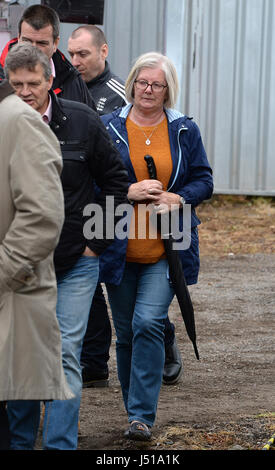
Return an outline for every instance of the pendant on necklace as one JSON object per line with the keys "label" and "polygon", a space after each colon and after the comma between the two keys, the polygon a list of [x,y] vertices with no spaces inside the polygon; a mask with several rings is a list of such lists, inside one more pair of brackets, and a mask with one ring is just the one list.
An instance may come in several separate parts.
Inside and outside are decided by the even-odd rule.
{"label": "pendant on necklace", "polygon": [[146,142],[145,142],[148,147],[151,143],[151,140],[150,142],[149,138],[147,138]]}

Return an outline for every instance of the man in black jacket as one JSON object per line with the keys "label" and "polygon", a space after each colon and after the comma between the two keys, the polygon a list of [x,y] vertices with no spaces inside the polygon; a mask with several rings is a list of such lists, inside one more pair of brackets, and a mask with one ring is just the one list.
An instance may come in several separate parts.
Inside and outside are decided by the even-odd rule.
{"label": "man in black jacket", "polygon": [[74,66],[81,74],[83,79],[86,83],[88,88],[91,93],[96,105],[97,110],[100,115],[111,113],[116,109],[125,105],[126,101],[123,81],[111,71],[109,64],[106,60],[108,56],[108,45],[103,31],[95,25],[83,25],[74,30],[68,41],[68,52],[71,58],[71,61]]}
{"label": "man in black jacket", "polygon": [[[5,72],[17,95],[41,114],[44,120],[48,122],[60,143],[63,160],[63,169],[61,177],[65,203],[65,220],[58,245],[55,251],[54,259],[56,272],[58,297],[57,304],[57,314],[61,332],[63,365],[69,386],[75,395],[74,399],[66,401],[54,401],[46,403],[43,430],[43,449],[72,450],[77,448],[78,422],[82,384],[80,361],[81,347],[85,332],[94,291],[98,282],[99,261],[98,257],[113,240],[106,237],[106,218],[115,215],[108,212],[108,204],[107,197],[112,198],[114,210],[121,203],[125,203],[128,186],[128,176],[121,159],[97,113],[84,104],[58,98],[51,89],[53,79],[49,62],[46,56],[37,48],[25,43],[12,48],[6,59]],[[32,449],[35,438],[30,424],[26,434],[27,418],[34,409],[39,413],[37,402],[12,403],[8,407],[11,431],[11,449]],[[86,222],[83,214],[95,200],[95,184],[101,190],[97,192],[97,206],[102,212],[102,218],[95,220],[96,230],[93,238],[85,238],[83,231]],[[22,441],[20,434],[20,422],[24,428],[24,436],[29,435],[29,441]],[[13,434],[15,423],[17,433]],[[102,221],[102,226],[96,227]]]}
{"label": "man in black jacket", "polygon": [[[59,43],[60,23],[58,15],[53,9],[43,5],[32,5],[24,11],[18,25],[19,32],[18,37],[8,42],[1,55],[0,62],[0,67],[4,68],[6,56],[11,48],[19,42],[28,42],[34,45],[47,55],[51,62],[54,80],[53,81],[53,90],[57,96],[86,104],[95,110],[95,104],[80,74],[57,48]],[[3,78],[3,68],[0,72]]]}
{"label": "man in black jacket", "polygon": [[[75,29],[68,40],[68,51],[73,65],[77,68],[91,93],[96,104],[97,110],[100,115],[108,114],[125,105],[126,101],[123,81],[111,72],[107,59],[108,53],[108,45],[104,34],[101,29],[94,25],[84,25]],[[81,359],[83,382],[83,387],[107,386],[109,374],[108,366],[109,354],[111,343],[111,327],[107,307],[102,288],[99,282],[96,289],[91,308],[86,334],[84,339]],[[167,317],[165,324],[165,345],[166,357],[163,378],[163,382],[168,385],[176,383],[180,378],[182,371],[182,363],[180,353],[175,340],[174,326]]]}
{"label": "man in black jacket", "polygon": [[[124,85],[123,81],[110,71],[110,67],[106,59],[108,55],[108,47],[105,36],[101,29],[94,25],[83,25],[74,30],[68,42],[68,51],[70,55],[72,63],[81,74],[96,104],[97,111],[101,115],[109,113],[126,104]],[[92,302],[86,334],[84,339],[81,358],[83,383],[83,387],[102,387],[108,385],[109,372],[108,367],[109,353],[112,337],[111,325],[106,302],[101,284],[98,283]]]}

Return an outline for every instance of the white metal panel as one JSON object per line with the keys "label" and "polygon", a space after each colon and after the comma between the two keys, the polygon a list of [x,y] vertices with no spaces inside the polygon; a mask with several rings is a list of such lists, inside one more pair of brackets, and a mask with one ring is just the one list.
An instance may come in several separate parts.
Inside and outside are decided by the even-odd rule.
{"label": "white metal panel", "polygon": [[261,137],[259,154],[262,156],[261,165],[263,173],[261,180],[261,184],[263,188],[272,188],[272,193],[275,194],[275,139],[274,135],[275,125],[275,5],[273,0],[270,0],[266,8],[265,21],[263,28],[265,33],[264,38],[264,42],[263,67],[265,71],[262,82],[262,89],[263,99],[261,105],[262,112],[261,115],[261,128],[260,133]]}
{"label": "white metal panel", "polygon": [[164,39],[164,24],[165,0],[105,0],[105,9],[103,29],[109,42],[110,52],[109,57],[112,69],[125,80],[135,60],[139,55],[153,50],[163,52],[165,47]]}
{"label": "white metal panel", "polygon": [[172,60],[176,68],[179,82],[179,87],[180,91],[177,105],[178,109],[180,107],[181,97],[184,94],[183,89],[186,85],[183,70],[187,70],[189,66],[187,62],[189,58],[188,55],[182,52],[188,49],[183,47],[185,43],[189,40],[188,27],[186,16],[185,1],[179,0],[167,0],[165,14],[165,24],[166,32],[165,49],[164,53]]}
{"label": "white metal panel", "polygon": [[[275,5],[273,0],[185,0],[185,35],[180,36],[185,38],[181,50],[181,62],[183,69],[179,70],[183,83],[179,106],[181,111],[192,116],[199,124],[209,159],[214,170],[215,191],[222,193],[275,195],[275,157],[274,153],[275,143],[275,85]],[[167,37],[172,27],[177,27],[176,23],[170,24],[168,16]],[[169,8],[174,8],[171,0]]]}

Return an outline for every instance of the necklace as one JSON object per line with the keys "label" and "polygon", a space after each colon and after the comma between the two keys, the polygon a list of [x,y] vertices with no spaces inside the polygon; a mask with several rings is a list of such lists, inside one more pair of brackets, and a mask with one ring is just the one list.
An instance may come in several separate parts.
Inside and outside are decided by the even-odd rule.
{"label": "necklace", "polygon": [[138,126],[139,128],[143,133],[146,138],[145,144],[148,146],[151,144],[151,140],[150,139],[155,131],[158,127],[158,124],[153,130],[149,136],[147,136],[147,135],[144,131],[140,126]]}

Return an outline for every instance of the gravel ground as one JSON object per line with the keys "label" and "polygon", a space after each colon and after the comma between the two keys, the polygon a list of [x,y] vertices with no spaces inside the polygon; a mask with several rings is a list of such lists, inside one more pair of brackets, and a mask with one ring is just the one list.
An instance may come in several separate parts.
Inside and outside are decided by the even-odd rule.
{"label": "gravel ground", "polygon": [[[132,442],[124,439],[123,434],[128,425],[117,377],[114,332],[109,362],[110,383],[108,388],[84,389],[80,415],[79,434],[79,451],[94,450],[93,455],[103,450],[107,456],[113,451],[127,456],[129,451],[139,450],[139,454],[151,452],[171,452],[211,450],[234,451],[260,451],[275,432],[274,349],[275,300],[274,296],[275,276],[275,208],[274,199],[224,196],[216,196],[209,202],[199,206],[198,214],[203,223],[200,227],[201,269],[198,285],[189,287],[195,310],[198,349],[200,353],[200,361],[196,360],[191,343],[187,336],[177,303],[174,299],[168,314],[176,327],[177,342],[181,352],[184,365],[184,373],[179,383],[172,386],[162,385],[156,423],[153,429],[153,439],[148,443]],[[272,456],[271,452],[261,453],[256,455]],[[245,455],[247,460],[247,452],[237,452],[238,456]],[[203,460],[213,453],[204,454]],[[248,452],[255,458],[255,452]]]}
{"label": "gravel ground", "polygon": [[153,432],[153,440],[149,443],[133,443],[123,439],[123,432],[127,426],[127,417],[123,407],[120,389],[116,373],[115,346],[115,337],[113,340],[110,363],[110,384],[108,388],[84,390],[81,411],[79,442],[79,449],[128,450],[132,449],[161,450],[200,450],[204,449],[223,450],[261,449],[275,431],[274,393],[274,317],[275,254],[250,254],[245,255],[228,255],[216,258],[202,256],[200,280],[197,285],[189,288],[194,304],[200,361],[196,360],[191,343],[187,337],[178,307],[177,302],[173,301],[169,314],[176,327],[177,342],[181,351],[184,364],[184,375],[178,384],[171,386],[162,386],[156,423]]}

